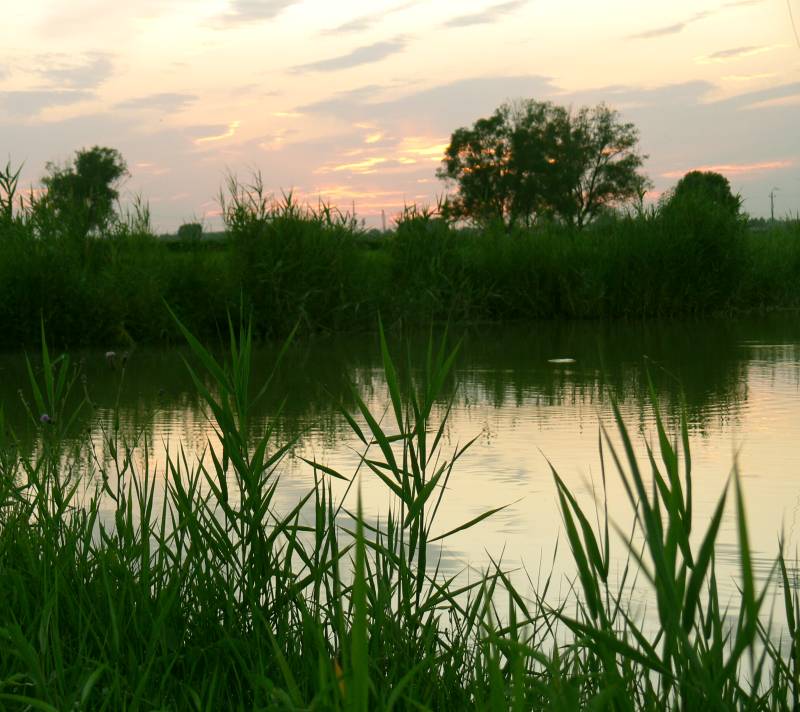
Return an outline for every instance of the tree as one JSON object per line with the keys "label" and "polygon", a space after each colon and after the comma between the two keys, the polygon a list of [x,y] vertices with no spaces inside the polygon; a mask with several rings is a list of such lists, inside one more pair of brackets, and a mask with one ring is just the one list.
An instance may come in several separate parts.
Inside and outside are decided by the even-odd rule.
{"label": "tree", "polygon": [[117,187],[121,179],[129,175],[125,161],[116,149],[95,146],[77,151],[73,163],[62,168],[50,162],[46,167],[48,174],[42,181],[47,190],[47,202],[58,218],[82,234],[107,227],[114,216],[114,203],[119,195]]}
{"label": "tree", "polygon": [[458,182],[458,193],[447,200],[445,207],[450,218],[468,218],[480,223],[509,220],[513,224],[520,208],[518,204],[521,192],[516,185],[517,176],[513,173],[511,144],[513,129],[510,119],[510,107],[503,105],[490,118],[480,119],[470,128],[460,128],[453,133],[443,161],[443,165],[437,173],[438,178]]}
{"label": "tree", "polygon": [[197,242],[202,238],[203,230],[202,224],[195,222],[190,223],[185,223],[179,226],[177,233],[178,240]]}
{"label": "tree", "polygon": [[564,171],[561,187],[568,187],[568,192],[561,191],[550,197],[556,214],[581,228],[606,208],[642,197],[649,184],[648,178],[638,171],[647,157],[637,152],[638,131],[631,122],[622,123],[618,113],[601,104],[595,107],[582,107],[576,114],[569,117],[568,141],[563,144],[560,156]]}
{"label": "tree", "polygon": [[701,209],[709,205],[714,205],[733,216],[739,216],[742,203],[741,196],[732,192],[728,179],[719,173],[711,171],[699,171],[695,170],[687,173],[680,179],[673,190],[666,195],[665,204],[671,206],[691,204],[689,206]]}
{"label": "tree", "polygon": [[590,222],[604,209],[641,196],[649,183],[639,171],[646,157],[637,152],[638,132],[633,124],[621,122],[618,113],[602,104],[594,108],[584,107],[574,113],[553,103],[529,100],[500,106],[490,118],[478,120],[471,128],[459,128],[452,136],[437,177],[458,185],[456,194],[450,197],[447,206],[449,216],[484,223],[502,220],[509,228],[521,223],[529,224],[541,217],[558,219],[581,228]]}

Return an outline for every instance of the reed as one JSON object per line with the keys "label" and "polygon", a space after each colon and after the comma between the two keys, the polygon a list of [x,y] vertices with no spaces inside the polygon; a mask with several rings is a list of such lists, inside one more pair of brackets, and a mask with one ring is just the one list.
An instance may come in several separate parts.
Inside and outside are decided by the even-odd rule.
{"label": "reed", "polygon": [[[773,637],[764,604],[769,584],[759,589],[753,574],[743,496],[735,468],[712,517],[699,532],[693,519],[692,465],[685,419],[674,436],[668,433],[655,402],[657,444],[642,466],[636,459],[627,428],[616,411],[619,446],[605,432],[599,441],[604,484],[609,469],[622,479],[634,513],[633,529],[616,530],[600,499],[596,512],[586,512],[553,467],[553,485],[575,567],[572,596],[559,605],[551,603],[549,576],[524,594],[499,559],[480,576],[446,576],[440,567],[441,543],[467,530],[491,524],[491,510],[444,532],[438,523],[467,445],[450,450],[445,444],[448,403],[440,398],[456,354],[445,339],[429,341],[422,369],[414,379],[392,359],[381,327],[381,351],[389,398],[387,414],[373,414],[355,390],[344,415],[363,447],[358,473],[342,473],[313,461],[314,486],[285,512],[277,506],[282,461],[295,443],[279,439],[273,425],[257,430],[251,414],[261,398],[282,398],[271,377],[262,384],[251,383],[253,323],[230,326],[227,359],[219,360],[176,318],[193,355],[186,364],[215,430],[204,453],[179,452],[161,472],[132,456],[143,443],[112,426],[104,435],[111,462],[97,459],[88,479],[84,470],[88,445],[73,433],[76,411],[87,407],[74,367],[66,357],[52,359],[43,337],[41,369],[30,366],[29,416],[41,432],[40,448],[24,454],[0,418],[0,703],[8,709],[115,709],[362,710],[795,709],[800,695],[798,597],[794,570],[779,551],[770,583],[783,586],[783,634]],[[739,538],[740,600],[729,609],[718,592],[714,547],[729,499]],[[659,624],[655,631],[625,606],[633,577],[650,586]],[[359,478],[376,478],[385,487],[387,506],[380,519],[365,517],[360,504]],[[627,563],[621,578],[612,580],[610,564],[619,545]],[[346,480],[345,494],[334,497],[332,480]]]}
{"label": "reed", "polygon": [[255,338],[284,338],[298,322],[303,333],[372,330],[379,313],[389,325],[426,325],[432,322],[503,322],[544,319],[655,318],[800,307],[800,235],[797,220],[784,220],[751,231],[741,219],[714,206],[693,203],[626,215],[610,213],[582,232],[560,224],[541,224],[509,232],[499,226],[478,231],[445,223],[438,211],[409,205],[389,233],[369,236],[353,215],[322,203],[315,208],[298,204],[291,192],[277,199],[267,193],[258,174],[248,185],[230,178],[220,198],[226,230],[224,240],[164,241],[152,234],[147,206],[141,200],[99,235],[74,230],[81,220],[62,220],[42,196],[20,194],[17,173],[8,165],[0,173],[0,349],[34,348],[39,342],[39,320],[44,318],[51,341],[71,347],[173,341],[181,337],[162,303],[165,299],[192,331],[208,341],[226,332],[226,314],[244,302],[252,311]]}

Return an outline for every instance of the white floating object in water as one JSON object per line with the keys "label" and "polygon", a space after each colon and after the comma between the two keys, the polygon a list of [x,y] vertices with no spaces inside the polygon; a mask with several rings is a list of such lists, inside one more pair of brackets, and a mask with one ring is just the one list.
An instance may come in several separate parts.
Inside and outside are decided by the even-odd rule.
{"label": "white floating object in water", "polygon": [[555,364],[572,364],[576,363],[576,359],[572,358],[556,358],[552,359],[548,359],[548,363]]}

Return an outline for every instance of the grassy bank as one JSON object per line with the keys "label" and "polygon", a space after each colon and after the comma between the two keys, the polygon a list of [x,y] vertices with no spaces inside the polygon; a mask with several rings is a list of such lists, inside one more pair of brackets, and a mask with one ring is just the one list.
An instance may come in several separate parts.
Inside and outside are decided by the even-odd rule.
{"label": "grassy bank", "polygon": [[502,322],[516,320],[679,316],[800,306],[800,222],[786,221],[761,230],[749,230],[743,221],[710,205],[631,216],[608,216],[582,232],[559,225],[544,225],[528,230],[457,230],[429,213],[411,209],[388,235],[365,235],[352,218],[325,207],[315,212],[287,201],[275,204],[255,189],[233,185],[224,207],[227,239],[210,241],[169,241],[156,238],[140,215],[121,222],[101,236],[74,235],[67,225],[25,209],[0,219],[0,348],[32,347],[37,341],[40,315],[55,344],[105,346],[135,342],[162,342],[179,337],[162,303],[166,300],[195,333],[211,339],[225,332],[225,314],[243,305],[252,310],[257,337],[284,337],[297,323],[304,332],[371,329],[379,312],[387,323],[428,324],[433,320]]}
{"label": "grassy bank", "polygon": [[[15,709],[369,710],[794,709],[800,700],[798,596],[793,574],[778,557],[772,579],[783,586],[782,604],[788,625],[780,638],[767,634],[765,595],[754,582],[743,500],[735,474],[711,519],[696,532],[692,519],[692,472],[685,423],[672,443],[657,420],[657,451],[644,469],[636,462],[624,424],[617,418],[623,448],[602,442],[609,477],[622,477],[636,513],[635,527],[613,536],[601,498],[597,511],[585,512],[554,470],[552,488],[575,564],[574,592],[563,605],[551,605],[546,574],[535,583],[497,563],[482,574],[449,578],[439,571],[440,546],[468,529],[491,526],[491,511],[446,532],[436,521],[458,479],[459,450],[448,453],[433,413],[455,354],[432,344],[418,381],[400,380],[382,337],[383,366],[392,401],[385,425],[357,398],[348,419],[365,448],[360,477],[378,477],[386,487],[386,509],[378,521],[361,516],[357,476],[316,466],[316,485],[289,511],[275,511],[282,459],[291,444],[252,429],[250,415],[259,398],[283,398],[271,385],[250,384],[252,330],[243,328],[231,343],[229,360],[220,364],[186,331],[193,353],[191,372],[220,439],[206,463],[190,454],[169,462],[166,473],[137,463],[114,427],[105,435],[108,452],[117,453],[116,466],[98,462],[93,479],[79,478],[75,470],[89,444],[74,446],[69,389],[82,388],[66,357],[52,362],[46,349],[25,396],[41,433],[41,448],[23,457],[4,426],[0,433],[0,706]],[[741,600],[730,611],[718,592],[714,558],[715,543],[725,507],[731,507],[738,530]],[[625,607],[632,586],[652,588],[658,634]],[[628,565],[619,578],[609,572],[614,550],[628,548]],[[335,477],[351,482],[343,499],[334,499],[328,482]]]}

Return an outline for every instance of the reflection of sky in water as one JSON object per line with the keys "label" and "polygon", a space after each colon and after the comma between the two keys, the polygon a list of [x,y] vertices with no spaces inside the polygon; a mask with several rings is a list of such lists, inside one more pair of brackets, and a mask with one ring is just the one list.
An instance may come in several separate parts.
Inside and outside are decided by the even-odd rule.
{"label": "reflection of sky in water", "polygon": [[[650,357],[648,369],[663,405],[674,418],[682,384],[690,419],[694,480],[694,535],[699,542],[736,456],[742,474],[756,570],[762,577],[768,573],[782,530],[792,559],[800,538],[800,324],[793,317],[761,321],[652,325],[556,325],[466,334],[456,370],[457,391],[442,451],[447,454],[477,435],[477,440],[455,468],[433,533],[444,533],[489,508],[510,505],[497,515],[431,551],[432,557],[442,556],[442,570],[455,571],[467,566],[482,569],[499,556],[523,591],[555,562],[556,573],[575,573],[563,534],[553,557],[561,525],[548,459],[586,507],[593,511],[591,484],[600,492],[599,423],[607,426],[613,443],[618,443],[607,392],[616,395],[644,466],[644,441],[653,432],[642,355]],[[253,428],[260,429],[273,417],[278,394],[289,397],[279,424],[280,437],[300,437],[294,454],[318,461],[349,476],[356,470],[363,447],[334,408],[341,401],[351,413],[356,409],[345,383],[352,381],[375,415],[384,415],[387,397],[374,337],[315,341],[292,351],[289,371],[278,374],[275,396],[258,411]],[[146,434],[153,472],[162,479],[166,468],[165,450],[177,458],[182,447],[191,459],[214,441],[213,431],[175,353],[139,351],[133,354],[119,397],[123,432]],[[98,405],[93,417],[93,441],[98,459],[107,458],[96,423],[110,421],[117,392],[118,374],[109,373],[98,355],[85,355],[91,393]],[[734,521],[727,517],[722,527],[717,555],[719,584],[725,596],[735,596],[738,562]],[[309,490],[311,469],[293,455],[283,463],[277,506],[287,511]],[[364,467],[360,482],[366,515],[372,519],[385,518],[389,504],[386,487]],[[628,532],[632,513],[609,456],[605,453],[610,517]],[[0,358],[6,385],[0,394],[13,420],[16,385],[25,381],[17,357]],[[625,555],[624,545],[615,537],[611,580],[622,571]],[[629,594],[632,602],[647,605],[647,587],[641,579]],[[258,356],[259,372],[271,357],[267,350]],[[552,364],[548,358],[576,358],[576,363]],[[345,484],[335,481],[333,491],[340,496]],[[552,591],[565,593],[567,584],[559,582]],[[347,507],[355,509],[355,488]],[[143,465],[141,448],[136,460]]]}

